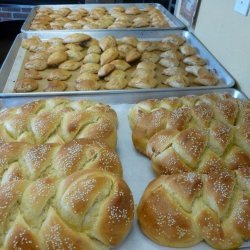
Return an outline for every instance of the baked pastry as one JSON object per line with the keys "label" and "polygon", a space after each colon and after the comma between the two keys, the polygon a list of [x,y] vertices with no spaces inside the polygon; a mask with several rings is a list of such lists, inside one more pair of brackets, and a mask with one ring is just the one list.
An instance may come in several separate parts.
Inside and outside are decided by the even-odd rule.
{"label": "baked pastry", "polygon": [[163,40],[162,38],[162,42],[169,42],[177,46],[178,46],[182,45],[185,41],[185,39],[180,36],[173,34],[174,35],[170,35],[166,36]]}
{"label": "baked pastry", "polygon": [[141,13],[140,9],[135,6],[130,6],[132,7],[127,8],[125,11],[126,14],[131,15],[137,15]]}
{"label": "baked pastry", "polygon": [[118,58],[119,54],[118,49],[116,47],[112,47],[107,49],[101,54],[100,60],[100,64],[103,65],[109,63],[114,60]]}
{"label": "baked pastry", "polygon": [[182,55],[180,54],[181,53],[175,50],[169,50],[167,51],[166,51],[160,54],[160,57],[163,58],[170,58],[174,59],[179,60],[182,58]]}
{"label": "baked pastry", "polygon": [[48,82],[47,86],[43,89],[43,91],[48,92],[59,92],[64,91],[67,87],[66,83],[62,81],[56,80],[51,80],[53,81],[48,81]]}
{"label": "baked pastry", "polygon": [[76,80],[76,82],[81,82],[85,80],[91,80],[95,81],[99,80],[99,78],[97,74],[91,73],[89,70],[88,72],[84,72],[79,75]]}
{"label": "baked pastry", "polygon": [[136,88],[144,89],[151,88],[155,88],[157,85],[158,84],[156,79],[151,76],[146,76],[144,77],[135,77],[130,80],[128,84],[128,86]]}
{"label": "baked pastry", "polygon": [[120,90],[126,88],[128,84],[128,80],[125,78],[117,77],[113,77],[112,79],[111,77],[109,81],[105,83],[104,88],[110,90]]}
{"label": "baked pastry", "polygon": [[146,51],[142,53],[141,58],[142,61],[149,61],[155,63],[156,63],[160,60],[160,56],[156,53],[154,52],[150,52]]}
{"label": "baked pastry", "polygon": [[151,70],[153,73],[156,68],[156,64],[149,61],[143,61],[139,63],[136,68],[139,69],[143,69],[150,72]]}
{"label": "baked pastry", "polygon": [[185,56],[191,56],[195,54],[196,54],[196,49],[189,45],[190,44],[185,44],[181,46],[180,45],[179,49],[181,53]]}
{"label": "baked pastry", "polygon": [[66,80],[70,78],[72,74],[68,71],[64,69],[56,69],[52,70],[48,76],[48,78],[47,79],[52,81],[53,80]]}
{"label": "baked pastry", "polygon": [[125,71],[131,67],[131,65],[127,63],[127,62],[123,60],[118,59],[116,60],[115,60],[109,63],[112,64],[113,64],[117,70],[120,70]]}
{"label": "baked pastry", "polygon": [[64,46],[69,50],[83,51],[81,50],[83,50],[83,46],[82,48],[79,44],[69,43]]}
{"label": "baked pastry", "polygon": [[32,53],[29,57],[29,59],[30,61],[35,60],[46,60],[46,62],[49,56],[50,55],[46,52],[35,52],[37,53]]}
{"label": "baked pastry", "polygon": [[85,52],[77,50],[67,50],[66,52],[68,56],[69,59],[71,60],[78,61],[78,62],[82,60],[84,58],[85,54]]}
{"label": "baked pastry", "polygon": [[91,53],[100,54],[102,53],[100,46],[99,48],[99,45],[92,45],[88,48],[87,53],[88,54],[93,54]]}
{"label": "baked pastry", "polygon": [[24,67],[26,68],[24,69],[32,70],[36,70],[41,71],[46,69],[47,67],[47,61],[45,60],[39,59],[36,59],[26,62]]}
{"label": "baked pastry", "polygon": [[184,69],[188,72],[196,76],[198,76],[193,80],[194,82],[194,83],[207,86],[211,86],[215,85],[218,81],[218,79],[213,72],[204,67],[194,65],[196,66],[188,66]]}
{"label": "baked pastry", "polygon": [[58,37],[53,37],[55,38],[51,38],[48,40],[50,44],[54,45],[58,45],[63,43],[63,39]]}
{"label": "baked pastry", "polygon": [[68,43],[81,43],[89,40],[92,38],[88,35],[80,33],[75,33],[77,34],[73,34],[66,36],[63,40],[63,42],[67,44]]}
{"label": "baked pastry", "polygon": [[122,58],[125,58],[127,54],[130,50],[134,49],[134,47],[130,45],[126,44],[120,44],[122,45],[118,45],[118,48],[117,46],[119,52],[119,56]]}
{"label": "baked pastry", "polygon": [[180,63],[178,59],[174,58],[162,58],[161,60],[160,58],[159,64],[163,66],[168,68],[169,67],[178,67]]}
{"label": "baked pastry", "polygon": [[79,24],[81,23],[74,21],[69,22],[65,23],[64,28],[67,29],[71,30],[74,29],[81,29],[82,28],[82,24]]}
{"label": "baked pastry", "polygon": [[113,78],[122,78],[122,79],[126,78],[126,74],[125,72],[121,70],[116,70],[116,69],[114,70],[108,75],[103,79],[106,81],[108,81]]}
{"label": "baked pastry", "polygon": [[81,65],[82,64],[78,62],[73,60],[68,60],[59,65],[59,68],[62,69],[68,70],[70,71],[74,71],[78,69]]}
{"label": "baked pastry", "polygon": [[48,44],[50,43],[45,42],[41,42],[39,43],[35,43],[30,45],[29,50],[31,52],[46,52],[50,45]]}
{"label": "baked pastry", "polygon": [[140,60],[141,54],[137,49],[134,48],[132,49],[127,53],[125,57],[126,61],[126,62],[131,63],[138,60],[139,58]]}
{"label": "baked pastry", "polygon": [[68,49],[62,44],[55,44],[57,45],[53,45],[49,47],[47,51],[49,54],[53,53],[57,51],[65,51]]}
{"label": "baked pastry", "polygon": [[163,83],[172,87],[178,88],[181,87],[186,87],[190,86],[190,82],[187,76],[179,74],[177,75],[175,75],[171,76],[164,81]]}
{"label": "baked pastry", "polygon": [[162,75],[163,74],[167,76],[183,75],[186,76],[187,74],[187,73],[183,68],[179,67],[169,67],[171,68],[166,68],[162,71]]}
{"label": "baked pastry", "polygon": [[97,90],[101,88],[101,86],[100,82],[99,82],[95,80],[87,79],[88,80],[84,80],[76,82],[75,87],[76,90],[80,91],[84,91]]}
{"label": "baked pastry", "polygon": [[53,53],[48,57],[47,64],[50,66],[56,66],[62,63],[67,60],[68,56],[68,54],[66,52],[62,51],[57,51]]}
{"label": "baked pastry", "polygon": [[25,39],[22,40],[21,45],[22,47],[29,50],[30,46],[35,45],[33,44],[37,44],[41,42],[40,38],[36,36],[33,36],[33,37]]}
{"label": "baked pastry", "polygon": [[200,57],[196,55],[192,55],[194,56],[190,56],[183,59],[183,62],[189,65],[200,66],[202,66],[206,64],[206,61]]}
{"label": "baked pastry", "polygon": [[27,69],[24,73],[24,78],[29,78],[33,79],[38,80],[42,79],[42,77],[39,71],[32,69],[28,70]]}
{"label": "baked pastry", "polygon": [[[71,248],[80,250],[83,246],[86,249],[106,249],[117,245],[125,238],[132,226],[134,209],[133,197],[129,188],[123,179],[108,172],[100,171],[83,170],[72,174],[64,179],[60,179],[52,177],[42,178],[34,181],[18,180],[7,183],[1,186],[0,197],[5,203],[5,207],[1,209],[1,219],[3,231],[1,246],[4,249],[14,249],[18,246],[19,249],[54,249],[56,248],[67,249]],[[10,217],[14,217],[13,221],[8,227],[8,231],[5,229]],[[98,215],[88,212],[95,210]],[[18,209],[14,213],[14,207]],[[100,197],[104,197],[101,201],[100,202]]]}
{"label": "baked pastry", "polygon": [[110,64],[106,64],[101,67],[98,72],[98,76],[100,77],[104,77],[109,74],[116,68],[114,64],[108,63]]}
{"label": "baked pastry", "polygon": [[98,64],[100,61],[101,56],[99,54],[93,53],[89,53],[91,54],[87,54],[84,58],[83,62],[86,63],[93,63]]}
{"label": "baked pastry", "polygon": [[65,143],[77,138],[90,138],[102,141],[114,149],[116,145],[116,132],[117,120],[116,113],[108,106],[103,104],[85,100],[75,101],[71,101],[68,99],[56,98],[32,102],[20,107],[8,109],[4,111],[0,112],[0,125],[1,129],[0,134],[0,138],[5,141],[19,141],[39,144],[47,142],[58,143]]}
{"label": "baked pastry", "polygon": [[136,37],[132,36],[126,36],[121,39],[122,43],[130,45],[136,48],[137,47],[138,39]]}
{"label": "baked pastry", "polygon": [[36,80],[31,78],[26,78],[18,80],[15,84],[14,91],[19,93],[26,92],[31,92],[37,89],[38,89],[38,84]]}
{"label": "baked pastry", "polygon": [[117,46],[116,40],[114,36],[108,35],[110,36],[106,36],[99,41],[99,45],[102,50],[104,51],[110,48],[115,47],[116,47],[116,44]]}
{"label": "baked pastry", "polygon": [[84,64],[81,66],[80,73],[89,72],[95,74],[97,74],[100,68],[100,65],[96,63],[88,63]]}

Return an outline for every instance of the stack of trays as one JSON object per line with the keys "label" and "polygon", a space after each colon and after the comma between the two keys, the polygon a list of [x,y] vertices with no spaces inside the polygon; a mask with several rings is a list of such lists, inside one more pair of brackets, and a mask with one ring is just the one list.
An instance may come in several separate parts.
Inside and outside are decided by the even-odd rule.
{"label": "stack of trays", "polygon": [[[230,74],[192,33],[186,30],[182,23],[159,4],[111,4],[87,5],[46,5],[33,8],[22,28],[22,33],[17,36],[0,72],[1,83],[0,90],[1,105],[0,120],[0,161],[2,168],[0,183],[0,198],[8,198],[5,206],[0,205],[0,215],[4,216],[0,228],[0,248],[7,249],[14,247],[25,249],[32,247],[40,249],[82,249],[84,244],[86,249],[146,249],[173,249],[170,247],[188,247],[185,249],[199,249],[249,247],[250,231],[242,221],[250,224],[249,183],[249,143],[248,132],[250,111],[249,102],[244,94],[232,88],[235,82]],[[195,166],[202,165],[207,158],[216,153],[218,161],[230,162],[230,153],[236,152],[243,162],[241,166],[217,170],[218,174],[227,171],[235,183],[233,196],[227,207],[220,210],[210,199],[206,186],[207,171],[191,174],[179,173],[193,170],[193,162],[184,160],[185,170],[161,171],[166,151],[176,149],[177,140],[185,130],[194,128],[207,130],[206,140],[207,146],[202,160],[198,159]],[[206,193],[201,206],[209,206],[211,214],[218,212],[221,226],[227,215],[232,216],[237,213],[233,205],[240,203],[240,197],[245,202],[238,212],[239,224],[230,226],[235,233],[231,241],[222,235],[220,243],[206,236],[206,228],[198,227],[197,220],[191,218],[196,212],[186,209],[179,197],[186,197],[187,192],[178,191],[175,198],[170,184],[176,185],[175,180],[183,178],[192,184],[192,176],[199,174],[197,184]],[[219,146],[210,147],[212,133],[224,135],[230,129],[225,152],[214,152]],[[147,206],[154,197],[150,192],[158,195],[159,187],[165,191],[170,202],[169,210],[159,211],[169,204],[162,200],[152,206]],[[165,130],[173,117],[172,128],[175,133],[170,145],[165,145]],[[211,103],[211,121],[199,125],[199,116],[205,121],[210,113],[194,112]],[[184,224],[178,224],[176,214],[167,216],[174,208],[183,212]],[[171,177],[159,177],[155,180],[156,175],[150,168],[151,163],[157,175],[165,174]],[[187,152],[179,149],[179,158],[185,159]],[[32,199],[32,189],[45,188],[39,192]],[[210,132],[217,121],[222,129]],[[191,140],[194,149],[202,143],[198,140]],[[33,201],[41,199],[42,212]],[[190,222],[193,228],[188,231],[186,224]],[[199,189],[194,199],[202,196]],[[184,239],[190,232],[193,236],[189,239]],[[203,209],[196,204],[197,213]],[[154,221],[152,214],[160,216]],[[165,233],[163,225],[169,226]],[[153,162],[146,158],[142,154],[146,154]],[[33,209],[38,213],[27,213]],[[185,110],[180,114],[175,110]],[[242,141],[240,131],[244,131]]]}

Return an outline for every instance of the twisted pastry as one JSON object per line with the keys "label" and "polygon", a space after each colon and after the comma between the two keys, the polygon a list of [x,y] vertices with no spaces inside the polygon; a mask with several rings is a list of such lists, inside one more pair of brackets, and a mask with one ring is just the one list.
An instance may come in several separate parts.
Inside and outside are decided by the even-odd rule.
{"label": "twisted pastry", "polygon": [[207,94],[200,96],[187,96],[179,98],[167,98],[160,100],[147,100],[139,103],[131,109],[129,116],[132,133],[133,142],[137,150],[151,158],[153,168],[157,174],[170,174],[191,171],[197,171],[203,173],[208,173],[212,171],[225,168],[230,169],[236,169],[250,166],[250,101],[234,99],[229,94]]}
{"label": "twisted pastry", "polygon": [[120,243],[126,236],[132,226],[134,205],[131,193],[126,183],[120,178],[106,171],[94,170],[85,170],[76,172],[62,180],[55,177],[45,177],[34,181],[24,180],[16,180],[5,183],[0,186],[0,248],[3,249],[67,249],[107,249]]}
{"label": "twisted pastry", "polygon": [[121,163],[117,154],[105,144],[100,142],[89,139],[78,139],[62,145],[60,144],[47,144],[35,145],[19,142],[14,142],[0,143],[0,185],[11,181],[24,179],[31,180],[35,180],[42,177],[52,176],[56,179],[65,177],[81,169],[91,169],[108,171],[118,176],[122,176],[122,168]]}
{"label": "twisted pastry", "polygon": [[63,98],[53,98],[49,99],[40,100],[26,104],[20,107],[11,108],[1,112],[0,115],[0,139],[7,141],[20,141],[34,144],[49,143],[65,143],[77,138],[89,138],[103,141],[113,149],[116,147],[117,136],[116,132],[117,122],[116,112],[107,105],[87,100],[79,100],[73,101]]}
{"label": "twisted pastry", "polygon": [[180,247],[185,247],[192,246],[204,240],[213,247],[217,249],[236,249],[246,240],[250,240],[250,184],[249,180],[250,176],[250,167],[232,171],[225,171],[215,172],[208,174],[188,173],[184,173],[169,175],[162,175],[150,183],[146,189],[142,197],[138,207],[138,218],[142,231],[151,239],[157,243],[165,246]]}

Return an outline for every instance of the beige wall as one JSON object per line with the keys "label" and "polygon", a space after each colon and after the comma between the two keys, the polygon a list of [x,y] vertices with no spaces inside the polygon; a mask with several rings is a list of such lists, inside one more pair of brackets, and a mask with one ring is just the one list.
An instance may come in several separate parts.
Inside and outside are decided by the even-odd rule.
{"label": "beige wall", "polygon": [[[233,10],[235,0],[202,0],[201,3],[197,21],[194,31],[196,35],[225,67],[233,76],[239,84],[240,88],[250,97],[250,12],[247,16],[243,16]],[[178,17],[178,10],[177,15]]]}

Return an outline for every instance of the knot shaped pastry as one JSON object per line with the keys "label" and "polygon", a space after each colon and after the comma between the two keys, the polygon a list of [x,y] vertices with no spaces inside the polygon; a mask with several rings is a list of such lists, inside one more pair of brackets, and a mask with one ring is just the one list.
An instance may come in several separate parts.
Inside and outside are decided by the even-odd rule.
{"label": "knot shaped pastry", "polygon": [[157,174],[170,174],[191,171],[197,171],[203,173],[208,173],[215,170],[222,169],[236,169],[250,166],[250,102],[246,100],[233,99],[229,94],[208,94],[200,96],[186,96],[179,98],[167,98],[160,100],[153,99],[140,102],[130,110],[129,118],[132,131],[132,137],[134,145],[138,151],[148,156],[152,161],[152,166]]}
{"label": "knot shaped pastry", "polygon": [[0,139],[7,141],[19,141],[37,144],[48,142],[63,143],[68,142],[76,138],[90,138],[103,141],[112,148],[116,148],[117,132],[116,134],[117,118],[115,111],[107,105],[87,100],[80,100],[72,101],[68,99],[60,98],[48,99],[40,100],[26,104],[22,106],[8,109],[0,112]]}
{"label": "knot shaped pastry", "polygon": [[77,172],[63,179],[49,177],[45,177],[34,181],[22,180],[17,180],[6,183],[0,186],[0,200],[1,204],[0,209],[0,246],[4,249],[91,249],[107,249],[120,243],[127,235],[132,225],[134,209],[133,198],[130,190],[126,183],[120,178],[110,173],[96,170],[96,171],[85,170]]}
{"label": "knot shaped pastry", "polygon": [[69,175],[76,171],[83,169],[94,169],[108,171],[118,176],[122,176],[122,167],[118,155],[109,147],[105,144],[95,140],[87,139],[78,139],[62,145],[49,143],[47,144],[34,145],[21,142],[5,142],[0,143],[0,185],[10,181],[23,179],[34,180],[38,178],[49,176],[53,176],[53,178],[61,178]]}
{"label": "knot shaped pastry", "polygon": [[183,173],[165,176],[164,174],[151,182],[146,189],[141,199],[137,210],[139,223],[142,230],[150,239],[157,243],[165,246],[178,247],[190,247],[204,240],[213,247],[217,249],[236,249],[246,240],[250,240],[250,230],[249,226],[250,220],[250,197],[249,193],[250,189],[249,181],[250,175],[250,168],[242,168],[234,172],[223,171],[208,174],[188,173]]}

